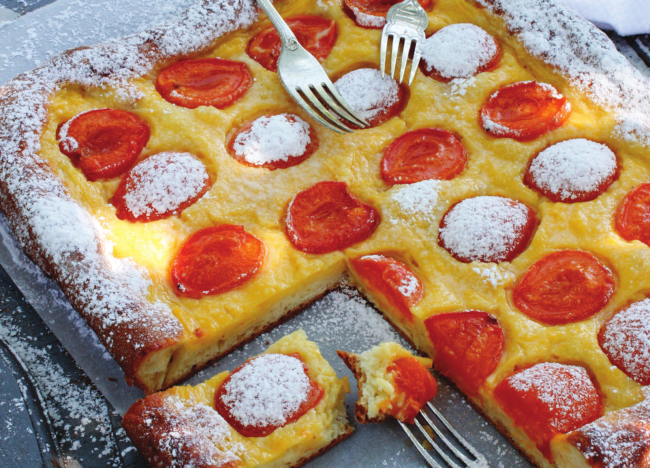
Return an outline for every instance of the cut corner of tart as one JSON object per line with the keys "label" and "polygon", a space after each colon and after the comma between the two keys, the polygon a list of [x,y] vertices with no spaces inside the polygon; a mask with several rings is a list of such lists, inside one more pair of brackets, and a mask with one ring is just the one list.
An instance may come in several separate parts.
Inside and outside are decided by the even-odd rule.
{"label": "cut corner of tart", "polygon": [[354,430],[349,423],[344,404],[345,395],[351,391],[346,377],[339,379],[334,370],[322,356],[316,344],[308,339],[304,331],[299,330],[270,345],[264,353],[249,359],[231,372],[225,371],[196,386],[179,386],[147,396],[133,404],[124,417],[122,424],[133,443],[154,468],[183,467],[187,466],[240,468],[249,467],[296,467],[304,464],[350,436]]}
{"label": "cut corner of tart", "polygon": [[395,342],[385,342],[360,354],[337,351],[338,355],[352,372],[357,380],[359,398],[355,406],[355,416],[359,423],[379,423],[391,416],[403,422],[412,423],[419,412],[436,395],[437,382],[429,370],[432,365],[431,359],[415,356]]}

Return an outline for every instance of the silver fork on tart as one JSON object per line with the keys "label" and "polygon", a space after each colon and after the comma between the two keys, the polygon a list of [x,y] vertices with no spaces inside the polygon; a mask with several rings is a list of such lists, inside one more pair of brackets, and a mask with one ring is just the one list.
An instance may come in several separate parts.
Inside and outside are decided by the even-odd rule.
{"label": "silver fork on tart", "polygon": [[340,133],[351,133],[355,131],[347,125],[351,125],[362,128],[367,127],[368,123],[355,112],[345,101],[339,93],[316,58],[300,45],[294,34],[269,0],[258,0],[259,4],[277,31],[281,40],[282,47],[277,66],[277,71],[283,85],[292,98],[317,122],[333,131]]}
{"label": "silver fork on tart", "polygon": [[428,15],[417,0],[404,0],[390,8],[387,14],[386,23],[382,31],[380,50],[380,68],[383,76],[385,72],[388,53],[388,41],[392,38],[391,63],[390,77],[394,77],[401,44],[403,40],[399,80],[402,84],[412,48],[413,55],[408,85],[412,83],[416,73],[421,56],[421,45],[425,38],[425,31],[428,24]]}

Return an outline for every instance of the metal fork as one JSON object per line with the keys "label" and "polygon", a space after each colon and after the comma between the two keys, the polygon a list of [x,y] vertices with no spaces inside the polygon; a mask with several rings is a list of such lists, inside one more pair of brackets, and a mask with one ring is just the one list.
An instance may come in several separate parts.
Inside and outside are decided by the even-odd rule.
{"label": "metal fork", "polygon": [[421,56],[421,45],[425,38],[425,30],[428,24],[428,15],[417,0],[404,0],[390,8],[387,14],[386,23],[382,31],[380,53],[380,64],[382,76],[385,74],[386,59],[388,52],[388,39],[392,37],[391,71],[390,76],[394,76],[400,44],[404,39],[404,45],[402,50],[399,82],[402,84],[411,48],[414,47],[414,52],[408,84],[410,85],[414,79]]}
{"label": "metal fork", "polygon": [[343,99],[316,58],[300,45],[294,34],[269,0],[258,0],[258,2],[277,31],[282,43],[282,47],[277,66],[278,74],[284,87],[294,100],[317,122],[333,131],[340,133],[351,133],[354,131],[340,121],[342,120],[358,127],[367,127],[368,123],[359,116],[355,112]]}
{"label": "metal fork", "polygon": [[[472,460],[459,450],[442,432],[432,421],[424,410],[420,410],[420,415],[426,423],[435,433],[437,437],[454,456],[458,460],[454,460],[449,455],[434,439],[425,429],[418,419],[415,419],[415,424],[428,442],[444,461],[452,468],[489,468],[487,461],[483,455],[481,454],[458,433],[434,406],[430,402],[426,404],[433,413],[453,436],[456,440],[474,459]],[[442,468],[439,463],[435,461],[414,435],[406,424],[398,421],[409,438],[423,457],[431,468]]]}

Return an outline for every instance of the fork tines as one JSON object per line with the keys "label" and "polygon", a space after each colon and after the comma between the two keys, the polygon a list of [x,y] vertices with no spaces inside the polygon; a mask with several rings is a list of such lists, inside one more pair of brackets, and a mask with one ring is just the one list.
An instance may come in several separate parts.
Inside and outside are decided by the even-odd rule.
{"label": "fork tines", "polygon": [[[416,41],[408,38],[404,38],[395,34],[382,34],[381,43],[381,48],[380,67],[383,75],[386,70],[386,59],[388,47],[388,40],[392,39],[391,62],[390,76],[394,77],[398,58],[401,54],[399,79],[399,83],[403,82],[409,58],[412,52],[411,68],[408,83],[410,86],[415,76],[421,56],[421,52]],[[403,42],[402,53],[399,52],[401,43]]]}
{"label": "fork tines", "polygon": [[[490,468],[484,456],[480,453],[459,434],[434,406],[429,402],[427,406],[446,430],[447,435],[436,425],[425,411],[421,410],[419,416],[424,420],[425,426],[416,418],[415,425],[440,458],[451,468]],[[431,468],[443,468],[431,455],[431,452],[424,447],[406,424],[399,422],[405,432],[420,453],[425,459]],[[426,426],[435,434],[435,438],[427,431]],[[453,442],[448,436],[452,436]]]}
{"label": "fork tines", "polygon": [[386,58],[388,54],[388,40],[392,38],[391,67],[390,77],[394,76],[401,43],[403,42],[399,82],[403,82],[408,60],[413,48],[413,56],[408,84],[411,84],[415,76],[421,56],[421,45],[425,38],[424,32],[428,24],[428,17],[426,12],[416,0],[405,0],[390,8],[387,14],[387,22],[382,31],[380,50],[380,66],[383,77],[386,67]]}
{"label": "fork tines", "polygon": [[329,81],[318,84],[313,84],[306,86],[298,86],[295,90],[296,96],[293,97],[304,107],[307,106],[314,112],[309,114],[321,124],[335,131],[332,126],[341,131],[349,133],[354,131],[342,123],[341,120],[358,127],[366,127],[367,123],[356,117],[354,112],[340,95],[334,85]]}

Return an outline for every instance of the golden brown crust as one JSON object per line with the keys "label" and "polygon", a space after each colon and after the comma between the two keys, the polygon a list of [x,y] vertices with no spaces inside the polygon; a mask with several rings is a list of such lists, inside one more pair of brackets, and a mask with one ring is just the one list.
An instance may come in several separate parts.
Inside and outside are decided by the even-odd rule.
{"label": "golden brown crust", "polygon": [[[199,426],[204,418],[197,418],[194,413],[188,417],[182,414],[183,410],[179,410],[180,402],[173,402],[163,393],[157,393],[140,400],[133,404],[122,420],[123,427],[135,446],[153,468],[182,468],[188,466],[199,468],[238,468],[242,466],[241,461],[230,454],[214,449],[206,459],[206,448],[213,448],[214,442],[206,438],[206,433]],[[290,468],[299,468],[351,436],[354,431],[353,427],[346,423],[344,433],[316,452],[298,461]],[[216,412],[203,406],[202,412]],[[184,407],[186,415],[188,409]]]}
{"label": "golden brown crust", "polygon": [[645,468],[650,467],[650,403],[644,401],[632,407],[609,413],[603,417],[567,435],[566,441],[576,447],[582,454],[590,465],[596,468]]}
{"label": "golden brown crust", "polygon": [[337,355],[342,359],[345,364],[353,373],[357,380],[358,390],[358,395],[359,399],[355,405],[355,417],[358,422],[363,424],[374,423],[381,423],[387,418],[387,414],[381,413],[373,418],[369,418],[367,407],[361,403],[362,395],[362,385],[366,380],[366,375],[362,370],[359,363],[359,357],[355,354],[337,350]]}
{"label": "golden brown crust", "polygon": [[[93,253],[80,249],[72,254],[54,257],[37,232],[38,226],[34,226],[34,219],[30,218],[29,209],[16,191],[10,188],[10,179],[0,178],[0,206],[27,256],[42,269],[45,274],[57,282],[69,302],[85,319],[124,370],[127,381],[146,390],[144,383],[137,380],[137,372],[142,362],[152,353],[178,343],[183,332],[182,325],[172,316],[159,313],[138,297],[125,297],[113,303],[108,299],[102,303],[101,296],[111,294],[120,288],[120,280],[110,273],[110,267],[101,252],[100,241],[96,239]],[[25,152],[21,152],[21,170],[30,177],[30,184],[38,186],[29,195],[36,200],[40,197],[62,198],[62,203],[72,203],[64,192],[51,191],[60,184],[45,164]],[[13,101],[20,98],[20,93],[12,92],[12,88],[5,88],[5,92],[0,97],[0,108],[11,106]],[[137,317],[137,320],[107,320],[96,312],[98,308],[114,307],[106,313],[114,317],[124,316]],[[7,172],[6,161],[3,157],[0,161],[0,172]],[[93,276],[92,280],[78,281],[87,276]],[[44,192],[40,194],[34,192],[39,186]],[[98,296],[95,304],[92,298],[93,294]],[[0,127],[5,123],[0,118]]]}
{"label": "golden brown crust", "polygon": [[[195,419],[181,416],[176,407],[162,394],[154,394],[134,403],[125,415],[122,421],[122,425],[130,439],[143,456],[153,468],[182,468],[186,466],[191,466],[197,468],[238,468],[242,466],[241,460],[214,448],[213,442],[197,426],[200,422]],[[217,412],[210,408],[206,411],[212,411]]]}

